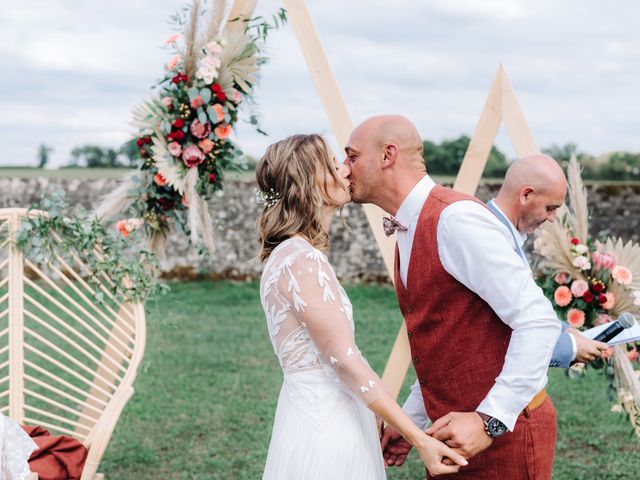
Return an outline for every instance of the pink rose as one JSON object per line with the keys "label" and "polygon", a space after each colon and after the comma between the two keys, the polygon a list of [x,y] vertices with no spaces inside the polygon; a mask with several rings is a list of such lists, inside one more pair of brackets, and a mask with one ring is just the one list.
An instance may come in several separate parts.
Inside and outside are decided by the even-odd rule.
{"label": "pink rose", "polygon": [[554,293],[554,299],[556,304],[561,307],[567,306],[571,302],[572,298],[572,294],[568,287],[564,286],[559,286]]}
{"label": "pink rose", "polygon": [[161,100],[163,104],[167,109],[171,110],[173,107],[173,98],[171,97],[163,97]]}
{"label": "pink rose", "polygon": [[573,308],[568,311],[567,316],[567,323],[573,327],[578,328],[584,325],[585,320],[585,316],[584,312],[578,309]]}
{"label": "pink rose", "polygon": [[180,54],[177,54],[171,58],[167,64],[166,69],[170,71],[174,69],[180,60],[181,58]]}
{"label": "pink rose", "polygon": [[594,326],[598,326],[612,321],[612,319],[608,314],[600,313],[597,317],[594,322]]}
{"label": "pink rose", "polygon": [[569,274],[565,272],[557,272],[554,278],[554,281],[558,284],[563,285],[568,283],[569,279]]}
{"label": "pink rose", "polygon": [[214,143],[213,141],[207,138],[208,139],[199,140],[198,145],[202,151],[206,154],[210,153],[213,149]]}
{"label": "pink rose", "polygon": [[208,122],[203,124],[197,118],[190,124],[190,131],[196,138],[203,139],[207,137],[210,134],[211,130],[210,124]]}
{"label": "pink rose", "polygon": [[613,268],[611,272],[613,278],[619,283],[623,285],[627,285],[632,282],[633,276],[631,272],[628,268],[618,265]]}
{"label": "pink rose", "polygon": [[217,126],[214,131],[216,135],[217,136],[221,139],[225,139],[229,137],[231,134],[231,126],[227,124]]}
{"label": "pink rose", "polygon": [[237,103],[239,103],[240,102],[242,97],[241,96],[240,92],[234,89],[232,92],[232,96],[234,101]]}
{"label": "pink rose", "polygon": [[168,145],[168,149],[171,155],[175,157],[179,157],[180,156],[182,152],[182,148],[180,144],[179,143],[174,141],[175,142],[170,142]]}
{"label": "pink rose", "polygon": [[191,107],[195,109],[199,108],[199,107],[204,105],[205,103],[201,97],[202,96],[198,95],[192,99],[190,103]]}
{"label": "pink rose", "polygon": [[572,283],[571,287],[571,291],[576,298],[582,297],[589,289],[588,283],[586,281],[582,280],[576,280]]}
{"label": "pink rose", "polygon": [[602,304],[602,307],[607,310],[609,310],[613,308],[615,304],[616,300],[614,294],[610,292],[608,292],[604,294],[607,298],[606,302]]}
{"label": "pink rose", "polygon": [[181,203],[186,209],[189,206],[187,198],[184,196],[183,195],[181,199]]}
{"label": "pink rose", "polygon": [[217,122],[221,122],[224,118],[224,113],[223,108],[221,104],[215,104],[212,108],[214,109],[217,115]]}
{"label": "pink rose", "polygon": [[121,235],[125,238],[129,237],[130,232],[127,228],[127,220],[121,220],[116,223],[116,228]]}
{"label": "pink rose", "polygon": [[205,156],[201,150],[195,145],[188,145],[184,150],[182,154],[182,159],[185,165],[190,168],[194,167],[200,164],[205,160]]}

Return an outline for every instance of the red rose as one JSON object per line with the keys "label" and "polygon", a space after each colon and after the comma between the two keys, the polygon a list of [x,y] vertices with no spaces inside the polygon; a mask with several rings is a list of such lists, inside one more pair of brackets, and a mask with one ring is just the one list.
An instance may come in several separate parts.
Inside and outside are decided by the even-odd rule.
{"label": "red rose", "polygon": [[181,128],[184,127],[185,123],[183,119],[182,118],[178,118],[173,121],[172,125],[177,128]]}
{"label": "red rose", "polygon": [[574,237],[574,238],[571,239],[571,242],[572,244],[577,246],[580,242],[579,239]]}
{"label": "red rose", "polygon": [[175,76],[171,79],[171,82],[177,85],[178,84],[181,82],[181,75],[179,74]]}
{"label": "red rose", "polygon": [[168,135],[168,137],[171,141],[172,140],[180,141],[184,139],[185,135],[181,130],[177,130],[172,132]]}
{"label": "red rose", "polygon": [[148,155],[148,151],[144,148],[140,148],[139,152],[142,157],[147,157]]}
{"label": "red rose", "polygon": [[151,137],[147,136],[145,137],[144,138],[144,143],[147,144],[151,144],[152,142],[152,141]]}
{"label": "red rose", "polygon": [[607,296],[603,294],[600,294],[598,297],[598,302],[601,304],[603,304],[607,302]]}
{"label": "red rose", "polygon": [[216,93],[216,96],[219,101],[223,101],[226,100],[226,94],[223,92],[221,91]]}
{"label": "red rose", "polygon": [[217,93],[222,91],[220,84],[216,83],[215,83],[211,85],[211,89],[214,93],[218,94]]}
{"label": "red rose", "polygon": [[189,78],[188,75],[184,74],[180,74],[180,80],[183,82],[188,82]]}
{"label": "red rose", "polygon": [[165,198],[160,198],[156,200],[158,201],[157,202],[161,208],[165,211],[167,211],[173,208],[175,204],[176,203],[172,200]]}
{"label": "red rose", "polygon": [[603,292],[605,287],[604,286],[602,283],[595,283],[592,285],[592,289],[595,293],[599,293]]}
{"label": "red rose", "polygon": [[582,297],[582,298],[586,303],[590,303],[592,302],[594,298],[593,294],[589,291],[586,291]]}
{"label": "red rose", "polygon": [[209,181],[212,183],[214,183],[216,181],[216,177],[215,173],[210,173],[209,177]]}
{"label": "red rose", "polygon": [[142,147],[144,144],[144,140],[142,138],[138,138],[140,139],[137,139],[136,143],[138,147]]}

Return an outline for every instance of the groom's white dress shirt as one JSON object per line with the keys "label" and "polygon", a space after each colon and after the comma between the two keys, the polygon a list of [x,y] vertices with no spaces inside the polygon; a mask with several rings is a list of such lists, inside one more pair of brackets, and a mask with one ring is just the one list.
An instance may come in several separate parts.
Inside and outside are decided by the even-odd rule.
{"label": "groom's white dress shirt", "polygon": [[[547,383],[547,370],[552,352],[561,330],[561,325],[551,305],[533,279],[530,268],[514,250],[512,234],[487,208],[473,201],[458,201],[446,207],[438,220],[437,239],[439,258],[445,270],[458,281],[477,294],[489,305],[502,321],[513,329],[503,368],[494,385],[476,409],[501,421],[512,431],[520,413],[532,399]],[[404,200],[395,216],[408,230],[397,234],[401,282],[406,286],[410,257],[417,224],[423,205],[436,183],[426,174]],[[424,428],[429,421],[419,386],[416,381],[403,408],[416,424]],[[473,324],[459,326],[463,328],[473,328]]]}

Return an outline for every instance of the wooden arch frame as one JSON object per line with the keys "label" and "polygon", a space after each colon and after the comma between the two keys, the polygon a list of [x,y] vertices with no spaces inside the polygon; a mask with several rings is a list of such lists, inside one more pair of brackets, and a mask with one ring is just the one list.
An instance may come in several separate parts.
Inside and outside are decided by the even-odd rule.
{"label": "wooden arch frame", "polygon": [[[459,191],[471,194],[475,193],[483,172],[500,124],[504,124],[518,156],[531,155],[539,151],[502,65],[500,65],[491,87],[479,120],[462,163],[453,188]],[[283,0],[283,4],[317,90],[339,144],[345,146],[353,127],[352,121],[309,11],[304,0]],[[410,363],[410,352],[405,325],[403,320],[382,377],[385,384],[394,397],[398,396]],[[373,205],[365,204],[364,210],[390,276],[393,281],[395,237],[386,237],[382,228],[383,210]],[[235,0],[228,18],[250,18],[257,0]]]}

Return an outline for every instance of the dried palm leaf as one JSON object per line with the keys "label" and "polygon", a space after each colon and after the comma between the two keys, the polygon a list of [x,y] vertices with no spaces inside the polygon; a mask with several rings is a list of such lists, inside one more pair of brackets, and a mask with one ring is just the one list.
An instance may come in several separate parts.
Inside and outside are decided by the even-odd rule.
{"label": "dried palm leaf", "polygon": [[159,172],[165,179],[168,184],[181,195],[184,195],[185,189],[185,182],[183,174],[180,168],[175,162],[173,157],[168,150],[167,142],[161,132],[156,127],[156,135],[152,138],[153,144],[151,148],[153,155],[153,159]]}
{"label": "dried palm leaf", "polygon": [[160,101],[154,98],[150,98],[134,108],[133,115],[133,119],[130,123],[132,126],[138,129],[147,130],[153,129],[155,125],[159,124],[166,117],[166,113]]}
{"label": "dried palm leaf", "polygon": [[207,43],[218,39],[222,33],[222,25],[227,7],[227,0],[213,0],[212,10],[210,14],[208,26],[204,34],[203,43]]}
{"label": "dried palm leaf", "polygon": [[179,48],[179,52],[183,61],[184,72],[190,79],[194,79],[199,55],[199,53],[203,47],[202,38],[198,35],[199,25],[199,19],[201,11],[201,5],[200,0],[194,0],[190,12],[190,16],[184,31],[184,45]]}
{"label": "dried palm leaf", "polygon": [[136,185],[133,179],[139,172],[135,171],[128,174],[123,178],[120,184],[115,190],[104,196],[101,203],[96,209],[94,213],[100,222],[104,222],[116,217],[129,208],[137,196],[129,193]]}
{"label": "dried palm leaf", "polygon": [[640,380],[626,354],[626,349],[619,345],[614,348],[613,359],[613,363],[618,384],[618,391],[619,399],[625,409],[629,414],[631,422],[636,426],[636,433],[640,438],[640,431],[638,415],[640,414]]}
{"label": "dried palm leaf", "polygon": [[568,182],[568,190],[571,215],[571,221],[574,234],[582,243],[586,243],[588,237],[589,227],[589,218],[587,200],[587,193],[581,177],[581,169],[578,163],[576,156],[572,155],[569,163],[567,172]]}
{"label": "dried palm leaf", "polygon": [[536,252],[544,258],[540,262],[540,267],[555,271],[567,272],[574,278],[585,279],[582,271],[573,265],[573,256],[571,250],[570,236],[565,225],[567,221],[568,213],[567,208],[563,206],[558,210],[556,222],[546,222],[536,230],[535,237]]}
{"label": "dried palm leaf", "polygon": [[166,245],[167,239],[165,233],[158,230],[154,230],[147,239],[147,250],[151,251],[157,256],[158,260],[163,261],[166,259]]}
{"label": "dried palm leaf", "polygon": [[611,238],[610,238],[604,243],[604,252],[613,256],[617,265],[620,265],[628,268],[632,274],[632,280],[628,287],[632,289],[640,290],[640,245],[636,244],[629,240],[626,244],[619,237],[615,243]]}
{"label": "dried palm leaf", "polygon": [[257,80],[256,74],[259,69],[257,64],[259,60],[259,53],[250,36],[243,32],[236,29],[227,29],[225,32],[225,38],[226,44],[221,53],[221,65],[219,69],[220,75],[220,83],[223,89],[231,88],[234,82],[246,93],[250,93]]}

